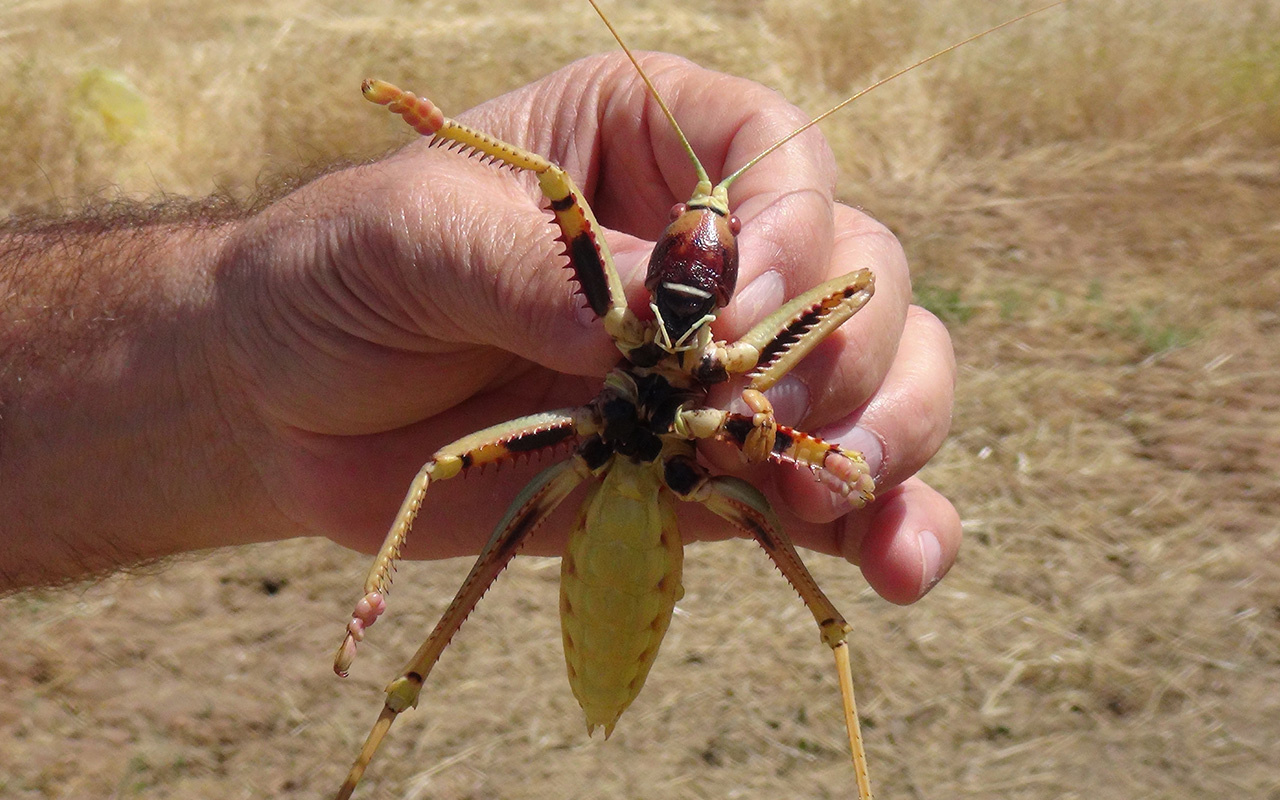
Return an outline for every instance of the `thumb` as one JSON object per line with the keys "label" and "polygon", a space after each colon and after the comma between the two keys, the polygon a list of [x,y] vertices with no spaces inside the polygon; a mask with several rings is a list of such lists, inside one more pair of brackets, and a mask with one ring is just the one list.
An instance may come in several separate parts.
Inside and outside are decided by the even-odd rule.
{"label": "thumb", "polygon": [[[619,353],[586,303],[569,253],[582,257],[583,241],[567,246],[531,176],[422,141],[383,163],[399,177],[390,193],[403,192],[401,199],[384,197],[381,206],[403,209],[403,236],[408,258],[395,259],[408,274],[401,277],[423,313],[417,322],[424,333],[438,341],[494,347],[564,374],[601,375],[615,364]],[[609,265],[609,243],[618,251],[616,263],[625,285],[641,291],[638,273],[652,244],[602,229],[588,231]]]}

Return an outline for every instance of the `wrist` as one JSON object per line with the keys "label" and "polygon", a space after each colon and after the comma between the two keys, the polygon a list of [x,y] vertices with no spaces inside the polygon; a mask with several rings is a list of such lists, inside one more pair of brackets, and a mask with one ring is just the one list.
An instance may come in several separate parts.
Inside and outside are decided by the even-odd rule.
{"label": "wrist", "polygon": [[0,585],[8,588],[63,581],[170,554],[246,540],[245,516],[252,487],[229,436],[209,367],[217,339],[211,317],[214,269],[231,224],[159,224],[92,230],[90,225],[68,223],[6,236],[0,255],[0,281],[10,299],[0,316]]}

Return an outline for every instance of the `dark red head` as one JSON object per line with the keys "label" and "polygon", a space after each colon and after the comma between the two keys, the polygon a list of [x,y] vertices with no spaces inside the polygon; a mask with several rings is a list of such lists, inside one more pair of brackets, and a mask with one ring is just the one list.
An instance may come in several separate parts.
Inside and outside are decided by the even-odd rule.
{"label": "dark red head", "polygon": [[736,286],[738,263],[736,236],[740,230],[740,220],[705,207],[691,207],[682,203],[672,207],[672,221],[659,239],[652,253],[645,283],[653,298],[653,306],[665,332],[665,339],[672,348],[679,347],[691,339],[690,334],[728,303]]}

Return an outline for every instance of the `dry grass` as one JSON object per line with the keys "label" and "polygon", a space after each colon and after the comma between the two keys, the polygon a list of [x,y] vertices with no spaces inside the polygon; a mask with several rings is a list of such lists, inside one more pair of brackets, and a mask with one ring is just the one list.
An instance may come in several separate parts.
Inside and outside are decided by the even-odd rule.
{"label": "dry grass", "polygon": [[[882,797],[1280,797],[1274,754],[1280,720],[1280,167],[1280,2],[1078,0],[883,88],[825,128],[847,174],[842,193],[900,230],[914,264],[918,299],[948,319],[962,364],[955,432],[927,474],[960,505],[968,536],[957,570],[922,603],[905,611],[874,600],[844,565],[816,558],[815,570],[859,625],[858,679],[874,774]],[[252,194],[262,176],[380,152],[395,141],[354,92],[366,72],[424,88],[447,109],[460,109],[610,44],[584,3],[369,3],[32,2],[0,11],[0,211],[71,209],[94,194]],[[5,600],[0,659],[0,795],[7,797],[313,797],[335,785],[376,709],[379,688],[437,614],[466,564],[412,566],[400,583],[395,620],[380,627],[353,679],[340,685],[326,664],[365,560],[316,541],[234,551],[71,592],[33,593]],[[435,690],[393,736],[366,797],[849,797],[851,790],[829,665],[803,609],[753,548],[739,543],[693,550],[682,611],[646,690],[608,745],[586,740],[562,675],[555,617],[555,562],[530,560],[503,580],[440,666]],[[815,111],[872,78],[1025,8],[1020,2],[828,2],[796,15],[795,2],[614,4],[616,21],[636,46],[666,49],[773,85]],[[107,124],[93,97],[125,76],[146,113]]]}

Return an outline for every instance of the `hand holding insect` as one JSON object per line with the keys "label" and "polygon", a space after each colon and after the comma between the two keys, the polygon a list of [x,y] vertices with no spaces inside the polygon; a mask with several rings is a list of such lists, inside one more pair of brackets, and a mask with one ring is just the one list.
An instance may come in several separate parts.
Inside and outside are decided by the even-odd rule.
{"label": "hand holding insect", "polygon": [[[253,220],[240,235],[241,264],[226,283],[238,315],[230,335],[245,400],[261,431],[243,441],[275,503],[306,532],[320,531],[346,546],[373,552],[422,455],[477,428],[526,414],[582,402],[594,393],[619,352],[577,295],[570,295],[559,247],[535,189],[502,171],[418,140],[387,160],[325,176]],[[877,503],[852,515],[805,471],[741,466],[737,453],[724,453],[715,465],[768,487],[783,524],[797,545],[855,560],[875,588],[895,603],[915,601],[949,566],[959,545],[959,521],[948,502],[911,475],[934,453],[949,423],[954,366],[945,329],[925,311],[909,307],[909,277],[893,235],[861,213],[833,202],[834,164],[818,133],[812,132],[764,160],[733,186],[734,211],[743,221],[739,290],[717,321],[717,335],[732,340],[787,299],[830,278],[867,266],[876,274],[876,298],[770,391],[779,420],[867,452],[877,479]],[[579,61],[536,83],[459,116],[466,123],[550,156],[572,172],[594,207],[638,311],[645,261],[673,203],[687,199],[691,179],[688,160],[661,118],[647,119],[645,89],[624,57],[613,54]],[[645,59],[710,171],[718,172],[724,159],[745,160],[807,119],[766,87],[701,69],[681,59],[653,54]],[[475,554],[485,542],[493,496],[513,496],[530,472],[503,470],[472,481],[451,481],[431,490],[431,534],[411,538],[405,555],[412,558]],[[742,535],[717,517],[693,510],[684,533],[705,540]],[[525,552],[559,555],[567,526],[552,522],[532,538]],[[927,564],[916,535],[931,530],[941,543]]]}
{"label": "hand holding insect", "polygon": [[[708,471],[695,457],[695,443],[721,439],[758,467],[766,461],[809,467],[783,478],[783,493],[809,523],[798,531],[800,543],[897,568],[907,579],[876,582],[891,599],[910,600],[927,590],[953,556],[959,528],[950,506],[919,484],[892,489],[937,448],[946,429],[952,374],[946,333],[926,316],[912,317],[923,345],[900,353],[927,362],[894,377],[895,346],[907,324],[908,283],[900,250],[888,232],[832,202],[833,170],[817,135],[771,154],[779,172],[740,170],[731,218],[725,182],[714,190],[699,165],[699,187],[687,204],[689,153],[701,150],[713,174],[725,174],[804,121],[768,91],[660,56],[648,59],[678,112],[693,120],[685,145],[663,119],[647,124],[649,98],[621,59],[605,57],[586,61],[475,111],[471,129],[446,121],[429,103],[381,82],[366,83],[365,94],[420,130],[480,151],[477,159],[416,143],[385,162],[318,180],[241,233],[246,247],[304,238],[293,259],[278,250],[231,288],[243,303],[268,300],[267,329],[231,328],[252,405],[276,418],[263,425],[285,444],[259,474],[278,477],[287,515],[307,515],[321,531],[368,533],[359,505],[399,482],[377,471],[411,454],[437,453],[418,474],[365,585],[334,666],[345,675],[368,626],[383,612],[392,571],[428,487],[470,466],[508,462],[529,451],[549,457],[557,442],[576,444],[574,455],[538,475],[517,497],[438,627],[388,690],[385,708],[338,796],[349,796],[395,717],[416,702],[426,677],[463,619],[528,536],[580,482],[593,484],[564,555],[561,605],[570,678],[589,725],[609,731],[640,690],[682,589],[675,500],[719,521],[714,527],[696,519],[692,527],[722,537],[728,527],[755,537],[805,600],[836,658],[860,793],[870,799],[853,701],[846,623],[800,562],[778,517],[753,482]],[[533,172],[556,218],[586,310],[554,279],[560,257],[536,193],[487,160]],[[896,439],[886,423],[849,430],[874,417],[876,388],[889,409],[916,408],[921,394],[905,385],[919,375],[938,375],[925,412]],[[878,484],[891,525],[850,536],[837,521],[848,506],[867,504]],[[639,298],[626,292],[664,222],[651,208],[669,207],[673,225],[659,242]],[[934,534],[924,534],[908,512],[912,493],[933,501]],[[863,326],[838,330],[870,298],[877,275],[885,282]],[[598,237],[607,227],[632,232],[642,240],[615,238],[616,261]],[[744,410],[720,410],[710,393],[741,393]],[[433,539],[457,534],[450,518],[432,510]],[[790,427],[803,421],[812,430],[831,422],[830,444]],[[290,357],[282,363],[252,363],[281,343]],[[312,269],[301,298],[281,293],[296,288],[299,267]],[[602,391],[580,379],[612,367]],[[568,139],[556,135],[565,109],[575,112]],[[686,225],[693,233],[685,245],[667,236]],[[484,519],[456,501],[449,507],[464,518]],[[707,250],[708,224],[726,244]],[[567,176],[576,170],[587,191],[579,196]],[[723,275],[700,277],[719,258]],[[745,372],[748,391],[727,380]],[[732,240],[741,229],[742,265]],[[492,426],[472,434],[477,418]],[[842,430],[855,446],[839,447]]]}
{"label": "hand holding insect", "polygon": [[[875,274],[865,267],[834,278],[788,301],[735,340],[718,339],[710,324],[733,297],[738,280],[740,218],[730,212],[727,188],[746,171],[810,126],[800,127],[714,185],[674,116],[633,55],[626,53],[695,168],[697,184],[688,201],[671,206],[670,219],[653,249],[644,281],[651,314],[635,314],[593,208],[565,170],[541,155],[445,117],[431,102],[381,81],[365,81],[365,98],[386,107],[423,135],[485,161],[535,175],[540,193],[548,200],[578,291],[622,355],[597,394],[586,402],[512,419],[459,438],[437,450],[417,474],[379,551],[335,658],[335,671],[345,676],[368,627],[383,613],[395,566],[430,486],[474,466],[515,461],[524,453],[550,454],[561,443],[573,443],[574,455],[546,469],[523,488],[493,533],[447,611],[398,678],[387,685],[385,705],[337,796],[349,798],[398,714],[416,705],[429,673],[471,610],[532,532],[584,480],[590,486],[562,558],[561,615],[569,682],[586,715],[588,732],[602,725],[606,738],[643,686],[681,594],[682,548],[674,501],[698,504],[755,539],[802,597],[835,657],[860,798],[872,798],[853,696],[847,636],[851,628],[804,567],[766,497],[741,477],[716,476],[697,461],[697,443],[718,440],[734,445],[750,464],[783,463],[806,468],[828,488],[860,509],[873,500],[874,476],[862,453],[779,424],[767,392],[872,298]],[[710,393],[736,375],[747,377],[741,396],[749,414],[707,405]],[[936,535],[919,534],[921,560],[928,565],[927,537],[941,555]]]}

